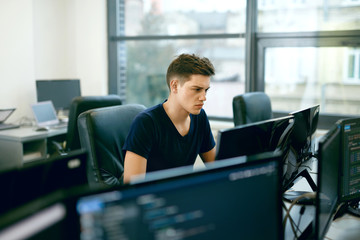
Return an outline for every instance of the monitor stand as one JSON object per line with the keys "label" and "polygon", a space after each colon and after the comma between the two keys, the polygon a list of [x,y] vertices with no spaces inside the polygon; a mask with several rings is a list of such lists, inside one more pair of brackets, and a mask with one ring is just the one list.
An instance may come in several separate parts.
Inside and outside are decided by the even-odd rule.
{"label": "monitor stand", "polygon": [[[298,178],[300,177],[304,177],[307,181],[313,191],[315,192],[317,191],[317,187],[315,183],[309,173],[306,169],[305,169],[295,176],[292,182]],[[309,192],[303,191],[288,191],[283,194],[283,199],[289,202],[293,202],[295,200],[299,197]],[[315,203],[315,198],[309,197],[304,197],[297,201],[297,204],[310,205],[314,205]]]}

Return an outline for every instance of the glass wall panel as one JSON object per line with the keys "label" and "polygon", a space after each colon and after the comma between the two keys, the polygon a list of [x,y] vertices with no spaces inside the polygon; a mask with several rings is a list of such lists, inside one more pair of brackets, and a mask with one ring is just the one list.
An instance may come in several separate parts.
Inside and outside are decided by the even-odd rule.
{"label": "glass wall panel", "polygon": [[351,115],[360,114],[360,78],[358,69],[359,49],[344,47],[304,47],[300,48],[267,48],[265,55],[265,92],[269,94],[272,102],[273,110],[289,112],[307,107],[316,104],[320,104],[320,113],[324,114],[349,114]]}
{"label": "glass wall panel", "polygon": [[216,0],[127,0],[125,3],[125,35],[129,36],[146,35],[177,35],[200,34],[217,34],[245,32],[246,4],[246,0],[224,0],[220,1]]}
{"label": "glass wall panel", "polygon": [[258,32],[291,32],[314,31],[356,30],[360,30],[360,0],[258,0]]}
{"label": "glass wall panel", "polygon": [[211,80],[211,85],[207,95],[207,100],[204,108],[209,116],[232,117],[232,97],[245,91],[245,60],[244,39],[194,39],[192,40],[180,40],[126,41],[126,53],[127,57],[126,66],[126,77],[127,81],[126,92],[126,98],[128,103],[140,103],[149,107],[164,101],[168,95],[168,88],[166,84],[166,72],[168,66],[175,56],[184,53],[195,53],[210,59],[215,66],[216,74]]}

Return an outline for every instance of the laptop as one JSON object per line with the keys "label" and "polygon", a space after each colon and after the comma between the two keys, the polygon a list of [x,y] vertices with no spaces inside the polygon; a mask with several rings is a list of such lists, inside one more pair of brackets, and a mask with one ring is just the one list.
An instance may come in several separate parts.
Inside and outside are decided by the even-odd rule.
{"label": "laptop", "polygon": [[0,109],[0,130],[11,129],[20,127],[19,126],[19,125],[7,123],[4,123],[15,110],[15,108],[10,108],[12,109]]}
{"label": "laptop", "polygon": [[53,101],[42,101],[31,105],[31,108],[35,118],[36,124],[38,128],[63,128],[67,127],[67,123],[65,122],[61,122],[57,116],[56,111],[52,102]]}

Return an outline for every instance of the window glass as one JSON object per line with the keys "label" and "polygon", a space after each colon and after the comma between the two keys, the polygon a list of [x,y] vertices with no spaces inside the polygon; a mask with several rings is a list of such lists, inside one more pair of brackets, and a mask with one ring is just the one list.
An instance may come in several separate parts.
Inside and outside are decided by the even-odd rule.
{"label": "window glass", "polygon": [[207,94],[207,99],[204,108],[209,116],[232,117],[232,100],[233,96],[244,92],[245,88],[245,62],[244,39],[198,39],[194,40],[178,40],[126,41],[126,75],[122,76],[126,78],[126,96],[127,102],[144,104],[149,107],[162,102],[168,97],[168,88],[166,82],[166,74],[167,68],[174,57],[182,53],[194,53],[209,58],[215,66],[216,74],[211,80],[211,84],[210,89]]}
{"label": "window glass", "polygon": [[360,22],[360,0],[278,0],[258,0],[258,32],[290,32],[313,31],[355,30],[360,30],[359,20]]}
{"label": "window glass", "polygon": [[[162,102],[169,95],[165,77],[167,68],[174,57],[182,53],[195,53],[201,56],[209,58],[215,66],[216,74],[211,80],[211,87],[208,93],[204,108],[209,116],[224,117],[232,117],[232,97],[245,91],[245,38],[230,36],[225,34],[245,34],[246,21],[246,0],[180,0],[126,0],[125,5],[125,16],[119,15],[120,22],[125,18],[125,24],[121,31],[125,36],[138,37],[137,40],[118,41],[119,67],[122,70],[118,77],[118,81],[126,84],[126,102],[143,104],[148,107]],[[161,36],[161,39],[154,40],[154,36]],[[207,34],[212,34],[209,39]]]}
{"label": "window glass", "polygon": [[145,0],[141,1],[137,0],[127,0],[125,3],[125,35],[133,36],[140,35],[182,35],[195,34],[234,33],[245,32],[246,4],[246,0],[223,0],[221,1],[215,0]]}
{"label": "window glass", "polygon": [[320,104],[320,113],[337,114],[360,114],[360,79],[357,70],[354,69],[354,52],[358,52],[358,49],[343,47],[303,47],[301,48],[267,48],[265,55],[265,92],[269,94],[271,99],[273,110],[289,112],[307,107],[316,104]]}

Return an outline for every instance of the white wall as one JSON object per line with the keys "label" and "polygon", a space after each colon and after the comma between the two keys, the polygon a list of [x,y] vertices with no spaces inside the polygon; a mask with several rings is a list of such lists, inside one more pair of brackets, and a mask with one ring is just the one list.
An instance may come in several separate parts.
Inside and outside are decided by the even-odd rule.
{"label": "white wall", "polygon": [[0,108],[7,108],[16,107],[17,109],[7,122],[18,122],[24,117],[32,117],[30,104],[36,102],[35,79],[77,78],[81,80],[82,95],[107,95],[107,67],[106,0],[17,0],[0,0]]}

